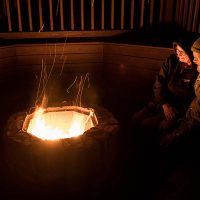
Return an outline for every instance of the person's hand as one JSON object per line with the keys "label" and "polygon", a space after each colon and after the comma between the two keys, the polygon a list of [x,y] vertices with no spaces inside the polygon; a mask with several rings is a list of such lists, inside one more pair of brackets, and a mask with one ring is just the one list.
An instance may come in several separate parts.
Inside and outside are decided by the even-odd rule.
{"label": "person's hand", "polygon": [[167,120],[170,120],[174,118],[177,113],[176,109],[171,106],[170,105],[166,103],[167,104],[163,104],[162,106],[164,113],[165,116]]}
{"label": "person's hand", "polygon": [[168,134],[160,140],[160,146],[164,148],[168,146],[174,141],[178,138],[178,133],[174,132]]}

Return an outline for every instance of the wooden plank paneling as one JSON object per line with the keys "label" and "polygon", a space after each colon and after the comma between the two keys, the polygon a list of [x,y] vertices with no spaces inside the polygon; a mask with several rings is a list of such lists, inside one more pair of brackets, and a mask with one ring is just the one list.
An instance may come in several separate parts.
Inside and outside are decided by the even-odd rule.
{"label": "wooden plank paneling", "polygon": [[169,54],[173,52],[173,49],[169,48],[156,47],[137,45],[118,44],[113,44],[108,43],[104,44],[104,55],[108,54],[112,54],[114,59],[118,55],[131,56],[145,58],[150,58],[160,60],[165,59]]}
{"label": "wooden plank paneling", "polygon": [[[42,59],[47,61],[44,63],[53,65],[54,61],[56,66],[57,63],[58,64],[62,64],[64,61],[64,59],[60,59],[60,56],[48,55],[42,56],[44,55],[37,55],[21,56],[17,55],[18,65],[25,65],[42,64]],[[97,63],[95,62],[99,63],[102,62],[102,56],[99,54],[67,54],[67,58],[65,61],[65,63]]]}
{"label": "wooden plank paneling", "polygon": [[[105,63],[104,65],[107,70],[107,78],[110,80],[119,80],[119,78],[123,80],[125,82],[135,82],[140,83],[140,87],[142,83],[148,83],[150,79],[152,83],[152,85],[150,86],[152,86],[154,81],[155,81],[156,74],[160,68],[159,67],[152,70],[153,69],[145,68],[139,68],[139,67],[128,64],[123,64],[123,66],[122,68],[122,64],[117,64]],[[120,83],[121,85],[121,81],[117,81],[119,85]],[[144,80],[144,82],[140,82],[141,80]]]}
{"label": "wooden plank paneling", "polygon": [[[151,95],[153,82],[154,82],[156,74],[162,65],[162,63],[166,57],[173,50],[168,48],[155,47],[136,45],[119,44],[109,43],[103,43],[99,42],[93,43],[73,43],[65,44],[64,53],[67,58],[63,68],[63,63],[64,57],[61,57],[64,44],[31,44],[15,45],[7,47],[0,47],[0,55],[2,59],[0,57],[0,73],[1,77],[0,81],[3,89],[6,88],[3,92],[3,102],[8,107],[13,105],[13,102],[20,102],[24,106],[24,101],[31,93],[31,97],[35,97],[38,83],[38,79],[35,78],[41,73],[42,59],[47,54],[47,67],[49,70],[54,62],[54,52],[57,54],[53,71],[54,78],[58,81],[58,88],[56,88],[53,99],[56,102],[60,101],[64,95],[66,99],[66,89],[70,86],[77,76],[83,75],[89,72],[90,76],[89,84],[90,84],[89,92],[85,94],[87,97],[88,102],[96,103],[101,101],[102,97],[104,104],[106,99],[106,105],[112,105],[117,98],[117,102],[116,109],[120,108],[124,111],[124,105],[132,105],[135,101],[137,105],[146,101]],[[46,53],[45,47],[47,47],[51,53]],[[35,99],[31,100],[31,105],[35,105],[32,103]],[[9,51],[13,56],[9,57]],[[5,94],[5,91],[8,95],[8,98]],[[102,95],[99,95],[99,90]],[[141,94],[141,91],[146,91]],[[60,96],[56,94],[63,94]],[[15,49],[17,54],[15,55]],[[60,74],[62,71],[62,77]]]}
{"label": "wooden plank paneling", "polygon": [[[9,80],[12,79],[11,75],[15,69],[17,62],[17,60],[15,52],[15,46],[13,45],[14,46],[0,47],[0,79],[1,85],[3,88],[4,90],[6,87],[6,85]],[[10,90],[9,92],[11,92]]]}
{"label": "wooden plank paneling", "polygon": [[7,47],[0,47],[0,59],[3,59],[9,57],[15,57],[16,53],[15,50],[15,46],[9,46]]}
{"label": "wooden plank paneling", "polygon": [[[17,60],[15,56],[9,56],[11,57],[0,58],[0,78],[1,76],[0,81],[1,83],[5,81],[7,81],[11,79],[10,75],[12,74],[16,66]],[[1,87],[5,88],[5,83],[0,85],[3,86]]]}
{"label": "wooden plank paneling", "polygon": [[117,55],[109,54],[105,54],[104,57],[104,63],[117,64],[132,64],[133,69],[135,66],[136,68],[140,67],[142,69],[157,70],[162,66],[163,60],[158,60],[154,59],[137,57],[129,56]]}
{"label": "wooden plank paneling", "polygon": [[[63,50],[64,44],[58,44],[54,45],[52,44],[48,45],[40,44],[15,45],[7,47],[0,47],[0,54],[1,55],[0,62],[0,66],[3,68],[11,65],[6,63],[12,63],[12,67],[20,66],[28,69],[35,65],[39,69],[42,64],[42,60],[45,61],[48,67],[51,67],[54,62],[56,69],[64,65],[66,69],[67,65],[69,68],[64,70],[77,70],[72,67],[80,67],[77,71],[84,71],[90,68],[81,69],[81,66],[90,66],[92,71],[92,65],[95,71],[97,66],[101,66],[105,68],[105,65],[110,64],[114,66],[116,65],[121,67],[128,66],[131,68],[135,68],[144,71],[144,70],[155,71],[161,67],[163,62],[170,53],[174,50],[170,48],[155,47],[136,45],[119,44],[107,43],[98,43],[74,43],[70,44]],[[65,56],[67,56],[65,60]],[[11,60],[12,62],[8,61]]]}
{"label": "wooden plank paneling", "polygon": [[[58,72],[59,73],[62,69],[63,71],[61,72],[66,73],[64,72],[68,73],[85,72],[98,72],[102,69],[103,65],[104,64],[96,62],[94,63],[65,63],[63,68],[63,63],[56,64],[55,67],[56,72]],[[18,63],[18,70],[25,71],[29,71],[31,70],[33,72],[40,72],[41,70],[41,63],[39,64],[35,64],[23,65],[25,64],[19,65],[22,63]],[[50,69],[52,65],[50,64],[48,64],[46,65],[47,69]]]}
{"label": "wooden plank paneling", "polygon": [[89,43],[77,44],[79,43],[62,44],[58,43],[60,44],[47,44],[49,45],[41,44],[34,44],[20,45],[16,45],[16,54],[17,56],[30,55],[54,55],[56,51],[57,56],[58,55],[61,55],[70,53],[79,54],[89,53],[94,54],[92,53],[102,54],[103,52],[103,44],[101,43]]}
{"label": "wooden plank paneling", "polygon": [[6,70],[7,66],[11,67],[12,70],[14,66],[15,68],[16,62],[16,57],[7,57],[2,59],[1,57],[0,62],[0,71],[5,70]]}

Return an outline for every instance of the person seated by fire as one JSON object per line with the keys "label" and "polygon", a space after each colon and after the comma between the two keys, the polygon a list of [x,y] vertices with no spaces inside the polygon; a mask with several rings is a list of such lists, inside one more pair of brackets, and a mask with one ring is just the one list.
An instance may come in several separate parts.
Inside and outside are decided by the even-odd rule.
{"label": "person seated by fire", "polygon": [[195,96],[193,87],[198,74],[196,69],[196,65],[193,61],[193,54],[191,50],[192,43],[197,39],[197,34],[194,34],[189,37],[186,35],[181,36],[178,40],[174,41],[173,44],[174,53],[168,56],[157,74],[156,79],[153,86],[153,92],[154,94],[146,106],[132,116],[132,122],[134,131],[138,132],[137,137],[142,138],[143,145],[148,145],[152,142],[154,143],[158,143],[158,140],[161,134],[168,132],[174,129],[177,123],[178,119],[184,116],[191,102]]}
{"label": "person seated by fire", "polygon": [[181,140],[184,141],[188,136],[194,136],[194,138],[197,138],[200,131],[200,36],[194,43],[191,48],[193,52],[194,60],[194,62],[197,66],[198,75],[194,85],[194,89],[196,97],[194,99],[191,103],[186,113],[185,117],[179,121],[178,127],[174,130],[168,133],[164,136],[162,138],[160,142],[161,147],[166,147],[176,142]]}

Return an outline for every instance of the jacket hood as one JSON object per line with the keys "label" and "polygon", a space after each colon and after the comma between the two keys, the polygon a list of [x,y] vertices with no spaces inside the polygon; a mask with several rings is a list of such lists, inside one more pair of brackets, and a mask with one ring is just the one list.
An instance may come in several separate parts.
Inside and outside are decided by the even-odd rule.
{"label": "jacket hood", "polygon": [[186,34],[187,33],[183,34],[176,39],[174,40],[173,44],[174,52],[177,45],[179,45],[185,52],[189,57],[193,64],[193,59],[194,59],[192,50],[191,49],[191,48],[193,44],[200,36],[199,34],[195,33],[188,33]]}

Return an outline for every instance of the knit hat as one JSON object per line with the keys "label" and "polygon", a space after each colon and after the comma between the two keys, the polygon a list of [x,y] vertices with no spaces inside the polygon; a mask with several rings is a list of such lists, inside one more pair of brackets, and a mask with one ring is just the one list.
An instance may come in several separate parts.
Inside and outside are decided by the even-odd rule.
{"label": "knit hat", "polygon": [[193,44],[191,48],[192,51],[195,52],[200,53],[200,38],[198,38]]}

